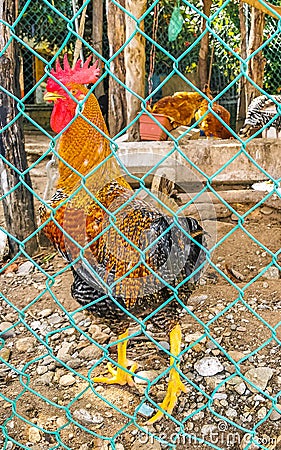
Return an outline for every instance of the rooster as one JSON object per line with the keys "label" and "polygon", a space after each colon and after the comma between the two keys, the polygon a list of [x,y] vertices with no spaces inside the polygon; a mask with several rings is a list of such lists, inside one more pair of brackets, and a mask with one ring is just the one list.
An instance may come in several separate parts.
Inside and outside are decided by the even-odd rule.
{"label": "rooster", "polygon": [[196,220],[191,218],[168,216],[152,205],[138,198],[125,179],[113,153],[110,148],[107,129],[96,98],[84,85],[96,82],[99,75],[97,64],[91,65],[89,58],[83,65],[79,60],[72,69],[65,55],[63,68],[58,60],[47,83],[44,100],[55,102],[51,117],[52,130],[61,134],[58,147],[59,173],[56,192],[50,202],[50,212],[44,205],[40,214],[45,233],[62,255],[70,264],[74,279],[71,289],[72,296],[95,315],[101,317],[119,337],[117,370],[108,363],[109,377],[94,377],[94,382],[134,385],[133,378],[137,365],[129,365],[126,356],[129,322],[135,318],[144,319],[143,327],[148,320],[170,333],[170,372],[167,393],[157,412],[148,422],[153,423],[161,418],[165,412],[172,413],[181,392],[186,392],[186,387],[180,377],[179,359],[181,344],[181,328],[179,322],[179,314],[195,285],[205,261],[204,232]]}

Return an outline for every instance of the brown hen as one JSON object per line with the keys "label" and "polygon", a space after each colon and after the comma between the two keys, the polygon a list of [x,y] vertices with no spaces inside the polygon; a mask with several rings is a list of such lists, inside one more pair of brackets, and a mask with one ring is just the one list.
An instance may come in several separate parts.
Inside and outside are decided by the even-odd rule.
{"label": "brown hen", "polygon": [[[193,119],[198,120],[209,110],[208,108],[209,102],[201,93],[193,92],[177,92],[171,96],[164,97],[155,103],[152,107],[148,107],[149,111],[156,114],[162,114],[169,118],[173,128],[183,125],[184,126],[189,126]],[[212,137],[224,139],[232,138],[232,134],[227,129],[213,113],[209,112],[199,123],[199,127],[207,137]],[[230,113],[222,106],[215,102],[214,102],[211,108],[229,127],[230,124]],[[203,92],[211,101],[213,99],[208,85],[205,85]]]}
{"label": "brown hen", "polygon": [[177,92],[171,96],[164,97],[155,103],[152,107],[147,109],[151,112],[158,114],[162,114],[166,116],[170,119],[173,128],[176,128],[181,125],[188,126],[191,122],[194,117],[195,113],[204,99],[200,93],[194,92]]}
{"label": "brown hen", "polygon": [[[198,124],[199,128],[203,131],[206,137],[211,137],[224,139],[228,139],[233,137],[232,133],[228,130],[218,118],[210,111]],[[228,110],[227,110],[216,102],[214,102],[211,108],[222,120],[226,124],[230,127],[230,114]],[[200,119],[209,109],[208,106],[209,102],[204,98],[200,105],[195,114],[196,121]]]}

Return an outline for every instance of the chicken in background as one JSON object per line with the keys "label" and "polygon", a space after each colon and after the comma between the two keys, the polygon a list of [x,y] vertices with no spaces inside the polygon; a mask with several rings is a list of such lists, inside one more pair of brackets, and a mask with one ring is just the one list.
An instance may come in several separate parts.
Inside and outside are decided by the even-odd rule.
{"label": "chicken in background", "polygon": [[[274,118],[275,120],[271,123],[270,127],[275,128],[275,137],[278,139],[281,131],[281,116],[279,112],[280,105],[281,101],[281,95],[272,95],[271,98],[265,95],[261,95],[252,100],[252,101],[248,107],[247,114],[243,127],[239,131],[239,136],[243,138],[248,138],[265,126]],[[267,137],[269,126],[264,131],[265,137]]]}
{"label": "chicken in background", "polygon": [[[173,128],[176,128],[181,125],[188,126],[191,122],[195,115],[195,113],[198,109],[204,98],[201,93],[195,92],[175,92],[172,96],[168,96],[164,97],[156,102],[152,107],[146,108],[151,112],[157,114],[162,114],[168,117],[170,120]],[[211,98],[210,91],[206,86],[204,93]]]}
{"label": "chicken in background", "polygon": [[[189,126],[193,119],[198,120],[203,116],[208,109],[209,102],[200,93],[194,92],[177,92],[171,96],[166,96],[159,100],[151,107],[146,108],[151,112],[157,114],[163,114],[169,118],[172,126],[174,128],[181,126]],[[227,129],[213,114],[210,111],[199,123],[199,127],[203,132],[206,137],[211,137],[225,139],[232,138],[232,134]],[[214,102],[211,108],[215,113],[219,115],[224,122],[229,126],[230,124],[230,112],[216,102]],[[203,92],[211,101],[213,99],[208,85],[205,85]]]}
{"label": "chicken in background", "polygon": [[[228,130],[218,118],[210,111],[199,123],[198,126],[204,133],[206,137],[210,137],[224,139],[229,139],[233,137],[232,133]],[[222,120],[226,124],[230,127],[230,114],[228,110],[227,110],[216,102],[214,102],[211,108]],[[201,119],[200,118],[209,110],[208,106],[209,102],[204,98],[199,107],[195,113],[195,117],[196,121]]]}
{"label": "chicken in background", "polygon": [[95,82],[100,74],[97,65],[90,66],[90,58],[84,64],[79,60],[72,70],[65,55],[63,69],[58,60],[48,80],[44,100],[55,102],[50,122],[55,133],[61,133],[58,146],[59,174],[57,189],[50,202],[50,206],[43,205],[40,214],[45,233],[57,249],[70,265],[74,280],[71,290],[73,298],[95,315],[101,318],[119,336],[117,370],[108,364],[111,377],[97,377],[92,381],[109,384],[134,385],[133,378],[137,365],[128,363],[126,352],[129,325],[134,317],[141,319],[149,317],[149,321],[170,334],[170,363],[168,388],[160,410],[148,421],[153,424],[165,414],[163,410],[171,414],[177,402],[177,397],[188,390],[182,381],[178,358],[181,351],[181,337],[180,314],[198,280],[205,261],[205,244],[204,231],[194,218],[169,216],[152,204],[137,197],[125,178],[110,147],[107,128],[97,100],[84,85]]}

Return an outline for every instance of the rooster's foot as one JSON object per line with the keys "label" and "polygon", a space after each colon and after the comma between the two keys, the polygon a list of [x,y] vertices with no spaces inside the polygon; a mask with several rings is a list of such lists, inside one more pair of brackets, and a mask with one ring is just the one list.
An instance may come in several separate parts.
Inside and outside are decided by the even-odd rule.
{"label": "rooster's foot", "polygon": [[[171,415],[174,408],[177,402],[177,399],[181,392],[187,392],[187,388],[180,379],[180,376],[176,369],[172,368],[170,374],[170,378],[166,395],[163,401],[159,406],[166,412]],[[152,424],[156,422],[162,418],[164,414],[160,409],[158,412],[148,420],[147,424]]]}

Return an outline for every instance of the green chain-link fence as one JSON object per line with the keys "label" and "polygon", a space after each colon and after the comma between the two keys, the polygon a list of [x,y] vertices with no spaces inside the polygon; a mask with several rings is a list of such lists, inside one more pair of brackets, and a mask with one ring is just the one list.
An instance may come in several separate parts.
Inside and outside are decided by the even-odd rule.
{"label": "green chain-link fence", "polygon": [[[65,33],[66,26],[63,19],[57,19],[55,22],[57,26],[55,31],[53,24],[56,14],[43,3],[39,2],[34,2],[28,13],[24,15],[18,26],[18,35],[25,40],[49,60],[55,49],[58,42],[62,40]],[[173,8],[173,3],[162,1],[156,11],[158,24],[155,36],[156,41],[163,46],[177,59],[200,35],[201,22],[190,6],[183,6],[181,11],[185,13],[186,19],[183,24],[179,39],[172,43],[167,42],[167,31]],[[223,46],[211,36],[211,44],[214,48],[211,71],[211,90],[216,94],[222,91],[233,79],[234,73],[238,73],[240,69],[238,60]],[[272,94],[278,94],[280,86],[279,84],[280,72],[278,53],[280,45],[278,35],[265,47],[264,54],[267,61],[264,83],[264,87]],[[238,13],[238,5],[233,5],[233,14],[226,13],[215,22],[215,29],[227,45],[239,48],[240,38],[240,29]],[[37,78],[34,57],[22,46],[24,86],[27,93],[33,86]],[[155,87],[172,69],[172,63],[169,57],[156,49],[155,64],[153,79]],[[180,61],[179,68],[184,75],[196,74],[199,52],[199,44]],[[232,118],[236,115],[239,86],[233,85],[225,94],[221,102],[232,114]],[[85,32],[85,39],[96,48],[92,33],[92,5],[88,4],[87,22]],[[107,22],[105,5],[104,5],[103,38],[102,53],[104,58],[109,59],[109,49],[107,37]],[[70,18],[80,5],[76,2],[62,4],[60,9],[67,18]],[[266,17],[265,32],[265,37],[269,38],[276,28],[276,21],[270,17]],[[150,14],[145,17],[145,28],[149,35],[156,14]],[[250,25],[250,7],[245,5],[244,10],[247,31],[249,35]],[[42,101],[42,97],[33,94],[28,97],[27,102],[32,104]],[[147,55],[146,70],[148,75],[150,68],[149,56],[151,48],[151,42],[147,41]],[[69,39],[68,44],[69,48],[73,47],[75,39]],[[161,91],[155,96],[155,100],[161,97]],[[24,7],[25,1],[19,3],[20,8]],[[215,2],[212,10],[215,11],[218,6]]]}
{"label": "green chain-link fence", "polygon": [[[183,178],[197,184],[197,189],[182,202],[176,213],[170,210],[177,224],[179,213],[187,213],[206,194],[210,209],[219,210],[218,204],[230,213],[223,222],[203,220],[203,225],[210,235],[206,255],[208,266],[190,303],[181,303],[184,340],[180,355],[181,363],[180,374],[188,390],[179,397],[176,408],[158,423],[148,426],[144,423],[163,398],[169,371],[167,360],[170,354],[165,329],[158,334],[144,320],[136,319],[130,333],[132,343],[127,355],[139,363],[140,368],[135,377],[136,387],[117,387],[94,383],[93,377],[104,370],[104,363],[116,361],[114,350],[117,339],[103,323],[97,323],[91,315],[87,315],[87,306],[81,308],[70,298],[71,268],[50,250],[31,257],[25,250],[26,243],[32,236],[19,243],[19,251],[14,258],[2,263],[1,324],[1,444],[3,449],[78,449],[109,448],[122,450],[141,448],[214,449],[279,449],[281,438],[281,419],[280,329],[281,323],[280,278],[280,220],[273,202],[280,201],[280,178],[270,172],[279,164],[270,160],[269,170],[260,155],[262,143],[251,143],[252,139],[243,140],[233,131],[235,140],[230,143],[231,152],[227,152],[227,144],[218,144],[215,164],[205,163],[205,148],[213,147],[205,141],[193,141],[186,147],[169,132],[171,143],[163,143],[164,153],[152,144],[144,143],[134,151],[134,144],[124,148],[113,137],[110,141],[112,154],[128,177],[138,186],[134,193],[151,197],[159,203],[158,197],[147,188],[147,179],[153,173],[173,168],[176,160],[183,170]],[[37,84],[46,79],[65,46],[75,42],[77,35],[74,24],[82,11],[73,12],[72,5],[65,4],[65,9],[57,8],[55,3],[43,0],[40,7],[51,23],[58,23],[58,47],[50,59],[32,49],[19,32],[21,22],[32,26],[34,1],[23,2],[16,23],[3,23],[11,32],[11,40],[18,41],[26,54],[35,54],[44,65],[46,74]],[[228,1],[216,6],[207,22],[215,50],[213,86],[222,67],[226,67],[222,83],[215,91],[217,100],[238,83],[241,76],[247,77],[247,65],[226,39],[226,27],[220,28],[220,16],[233,5]],[[187,60],[197,59],[200,38],[198,21],[202,15],[202,4],[194,5],[184,0],[179,4],[195,23],[192,42],[173,53],[165,33],[154,42],[158,53],[163,55],[166,63],[159,63],[161,69],[184,78]],[[227,200],[221,192],[223,183],[236,181],[223,175],[231,168],[239,167],[240,162],[261,175],[260,179],[270,179],[271,189],[247,207]],[[56,150],[58,137],[51,135],[33,120],[32,124],[50,141],[48,150],[28,166],[34,182],[33,193],[35,202],[49,206],[43,194],[45,180],[40,171],[52,153],[59,157]],[[159,2],[155,1],[140,20],[134,20],[137,27],[144,18],[146,24],[143,36],[151,43],[153,8]],[[5,168],[9,164],[1,147],[3,201],[25,181],[21,175],[18,184],[5,190]],[[155,149],[155,158],[144,175],[140,168],[147,155],[144,148]],[[18,115],[30,120],[24,109],[30,94],[29,90],[18,103]],[[276,34],[272,49],[278,40],[278,21],[272,21],[271,26]],[[114,77],[109,65],[105,63],[103,78]],[[98,56],[86,38],[83,47]],[[167,284],[178,302],[178,288]],[[2,127],[2,134],[12,125],[13,120]],[[10,236],[5,225],[0,228],[4,236]],[[170,17],[169,6],[160,4],[167,9],[166,25]],[[3,95],[14,96],[0,86]],[[86,176],[80,179],[83,188],[87,180]],[[109,212],[113,227],[115,215]],[[146,97],[142,101],[142,111],[146,105]],[[130,166],[139,168],[131,173]],[[227,77],[232,68],[232,80]],[[7,51],[8,45],[1,52],[1,56]],[[232,66],[231,58],[235,58],[236,64]],[[23,256],[28,262],[21,264]],[[85,0],[84,7],[92,2]],[[265,206],[270,200],[272,207]]]}

